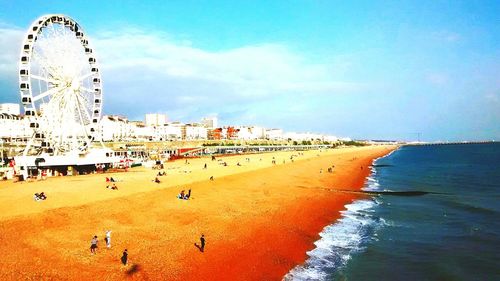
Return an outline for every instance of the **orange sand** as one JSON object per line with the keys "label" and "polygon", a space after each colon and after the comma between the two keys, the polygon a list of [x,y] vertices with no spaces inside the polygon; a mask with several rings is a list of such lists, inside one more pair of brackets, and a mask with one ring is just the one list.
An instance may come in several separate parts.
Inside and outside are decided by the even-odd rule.
{"label": "orange sand", "polygon": [[[168,163],[165,168],[167,175],[160,184],[152,183],[157,171],[144,168],[135,168],[126,173],[100,174],[72,177],[49,178],[45,181],[20,183],[0,182],[0,280],[121,280],[125,278],[132,280],[280,280],[292,268],[306,259],[306,251],[312,249],[320,231],[339,217],[339,211],[359,195],[328,191],[322,188],[358,189],[362,186],[372,160],[394,150],[394,146],[367,147],[305,152],[291,163],[290,156],[299,152],[281,152],[218,158],[229,164],[225,167],[207,158],[189,160],[189,164],[179,161]],[[105,176],[112,176],[123,181],[117,183],[118,191],[106,189]],[[98,235],[100,243],[97,255],[90,255],[89,247],[92,235]],[[180,190],[191,188],[193,192],[190,201],[175,199]],[[194,245],[204,233],[207,241],[205,252],[201,253]],[[104,234],[107,229],[112,230],[112,249],[105,249]],[[121,266],[119,258],[126,247],[129,253],[129,266]],[[42,191],[47,194],[48,200],[41,202],[32,200],[33,193]],[[327,173],[327,168],[335,164],[334,173]],[[271,164],[272,156],[276,159],[277,165]],[[208,163],[208,169],[202,169],[204,163]],[[215,181],[207,180],[214,175]]]}

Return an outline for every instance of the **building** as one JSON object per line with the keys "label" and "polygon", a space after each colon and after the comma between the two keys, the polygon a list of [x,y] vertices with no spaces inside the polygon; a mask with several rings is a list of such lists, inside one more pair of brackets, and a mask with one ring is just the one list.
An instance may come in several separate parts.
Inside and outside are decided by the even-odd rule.
{"label": "building", "polygon": [[186,125],[182,123],[178,122],[173,122],[169,123],[154,127],[154,136],[153,140],[157,141],[176,140],[181,140],[185,138]]}
{"label": "building", "polygon": [[210,140],[221,140],[223,137],[223,129],[221,128],[215,128],[213,129],[209,129],[209,136],[208,136]]}
{"label": "building", "polygon": [[266,139],[271,140],[282,140],[283,138],[283,131],[282,129],[278,129],[275,128],[271,129],[267,129],[266,132]]}
{"label": "building", "polygon": [[229,140],[234,140],[238,139],[238,137],[239,129],[236,128],[232,126],[228,126],[228,127],[223,128],[223,135],[225,130],[225,138]]}
{"label": "building", "polygon": [[202,117],[201,124],[205,127],[211,129],[217,128],[218,124],[218,120],[217,117],[204,117],[203,119]]}
{"label": "building", "polygon": [[167,123],[168,119],[166,114],[161,114],[156,113],[152,114],[146,114],[145,116],[145,120],[146,126],[161,126]]}
{"label": "building", "polygon": [[188,140],[204,140],[208,139],[208,131],[209,129],[198,123],[194,123],[190,124],[186,124],[185,131],[185,139]]}
{"label": "building", "polygon": [[133,134],[135,125],[134,123],[129,123],[126,117],[115,115],[104,115],[100,123],[100,132],[102,141],[124,141],[129,140],[134,138]]}
{"label": "building", "polygon": [[29,121],[21,116],[13,114],[5,113],[0,113],[0,138],[5,140],[9,142],[17,140],[23,140],[33,136],[33,130],[29,126]]}
{"label": "building", "polygon": [[145,141],[152,140],[154,135],[154,129],[155,128],[146,126],[144,122],[140,121],[129,121],[130,126],[131,124],[132,135],[132,139],[136,140],[137,141]]}
{"label": "building", "polygon": [[20,115],[20,105],[15,103],[4,103],[0,104],[0,113],[5,113],[13,115]]}
{"label": "building", "polygon": [[263,127],[253,126],[238,126],[236,127],[235,127],[238,133],[237,134],[237,138],[241,140],[252,140],[265,139],[266,135],[265,133],[266,131]]}

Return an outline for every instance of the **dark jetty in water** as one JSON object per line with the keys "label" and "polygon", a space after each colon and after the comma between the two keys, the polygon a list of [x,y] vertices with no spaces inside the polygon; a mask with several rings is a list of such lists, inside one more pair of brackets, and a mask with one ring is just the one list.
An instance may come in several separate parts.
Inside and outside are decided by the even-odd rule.
{"label": "dark jetty in water", "polygon": [[373,195],[381,195],[400,196],[420,196],[428,194],[432,194],[434,192],[420,191],[361,191],[361,193],[363,193]]}
{"label": "dark jetty in water", "polygon": [[328,190],[337,192],[354,193],[358,193],[372,195],[378,195],[399,196],[420,196],[430,194],[445,194],[443,193],[432,192],[426,191],[417,191],[419,190],[413,191],[391,191],[387,190],[383,191],[375,191],[359,190],[361,191],[353,190],[340,190],[330,189]]}

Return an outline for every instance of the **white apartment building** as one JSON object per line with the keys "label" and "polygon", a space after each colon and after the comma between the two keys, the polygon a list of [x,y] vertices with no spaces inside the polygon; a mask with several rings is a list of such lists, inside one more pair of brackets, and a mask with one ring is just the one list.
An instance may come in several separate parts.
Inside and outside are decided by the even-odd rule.
{"label": "white apartment building", "polygon": [[145,116],[145,120],[146,126],[150,127],[153,126],[162,126],[167,123],[167,115],[165,114],[153,113],[155,114],[146,114]]}
{"label": "white apartment building", "polygon": [[243,140],[250,140],[265,139],[266,135],[266,131],[265,128],[256,126],[236,126],[235,129],[239,130],[237,136],[238,139]]}
{"label": "white apartment building", "polygon": [[100,127],[101,139],[103,141],[124,141],[132,139],[135,136],[133,135],[134,131],[135,124],[128,122],[127,118],[122,116],[110,115],[104,115],[100,123]]}
{"label": "white apartment building", "polygon": [[174,140],[182,140],[184,135],[185,135],[185,124],[178,122],[170,122],[172,123],[168,123],[161,126],[156,126],[154,129],[154,136],[153,140],[157,141]]}
{"label": "white apartment building", "polygon": [[5,113],[13,115],[20,115],[20,105],[15,103],[4,103],[0,104],[0,113]]}
{"label": "white apartment building", "polygon": [[194,123],[192,124],[186,124],[185,129],[185,139],[188,140],[204,140],[208,139],[208,128],[204,127],[202,124]]}
{"label": "white apartment building", "polygon": [[203,117],[201,121],[202,125],[206,127],[207,128],[214,129],[212,128],[217,128],[218,124],[218,118],[216,117]]}
{"label": "white apartment building", "polygon": [[273,140],[281,140],[284,138],[283,135],[284,134],[282,129],[278,129],[275,128],[271,129],[267,129],[265,133],[266,135],[266,139]]}
{"label": "white apartment building", "polygon": [[313,141],[318,140],[323,141],[324,139],[324,135],[311,133],[300,133],[292,132],[288,132],[283,135],[284,140],[285,139],[290,139],[293,141]]}
{"label": "white apartment building", "polygon": [[325,141],[334,142],[338,141],[339,139],[338,137],[330,135],[326,135],[328,136],[324,136],[323,140]]}
{"label": "white apartment building", "polygon": [[131,132],[133,140],[142,141],[152,140],[155,134],[154,131],[154,127],[149,127],[144,124],[144,122],[138,121],[129,121],[129,122],[132,132]]}
{"label": "white apartment building", "polygon": [[31,137],[33,134],[33,130],[29,127],[29,123],[27,119],[25,119],[19,115],[10,114],[6,113],[0,113],[0,138],[5,139],[19,139]]}

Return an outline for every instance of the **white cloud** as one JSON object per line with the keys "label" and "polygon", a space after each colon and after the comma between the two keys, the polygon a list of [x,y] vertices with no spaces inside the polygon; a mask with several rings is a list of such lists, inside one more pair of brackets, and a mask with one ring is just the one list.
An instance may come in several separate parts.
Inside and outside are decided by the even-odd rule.
{"label": "white cloud", "polygon": [[[137,27],[128,27],[120,30],[88,32],[90,44],[94,47],[101,69],[104,91],[104,108],[106,113],[119,113],[127,115],[132,119],[142,119],[143,113],[166,111],[173,120],[194,121],[198,118],[216,112],[221,118],[233,122],[240,117],[255,120],[260,116],[264,120],[269,103],[274,102],[285,110],[288,106],[307,99],[300,107],[307,109],[307,104],[314,103],[314,97],[360,91],[363,87],[359,84],[335,80],[332,70],[335,66],[323,62],[315,63],[309,61],[283,44],[269,43],[247,46],[221,51],[208,51],[195,47],[195,43],[185,39],[177,40],[165,33],[157,31],[150,32]],[[18,79],[16,74],[18,54],[24,32],[18,28],[0,26],[0,45],[4,51],[0,58],[0,71],[12,73],[11,79]]]}
{"label": "white cloud", "polygon": [[292,52],[285,46],[277,44],[264,44],[252,46],[248,46],[220,52],[209,52],[188,45],[176,43],[164,33],[147,33],[135,28],[117,31],[113,34],[107,32],[94,36],[93,41],[99,56],[102,57],[102,65],[105,70],[112,70],[128,68],[134,68],[154,73],[154,77],[175,77],[225,83],[235,85],[253,88],[259,93],[258,89],[264,87],[270,90],[283,89],[309,89],[315,91],[326,89],[331,90],[339,87],[345,90],[346,84],[331,81],[326,65],[307,63],[298,55]]}
{"label": "white cloud", "polygon": [[19,58],[20,50],[23,36],[25,32],[21,29],[3,24],[0,21],[0,45],[1,49],[0,56],[0,73],[3,77],[4,75],[11,76],[9,75],[17,76],[17,65]]}
{"label": "white cloud", "polygon": [[[125,110],[132,111],[131,105],[141,112],[148,111],[167,110],[173,118],[197,118],[211,112],[219,112],[223,120],[225,113],[233,120],[250,116],[265,114],[265,109],[259,105],[267,102],[272,103],[278,97],[285,100],[275,104],[286,106],[298,102],[306,95],[310,103],[314,103],[314,96],[338,94],[360,91],[364,85],[336,80],[331,70],[336,66],[325,63],[312,63],[282,44],[268,43],[242,47],[218,52],[208,51],[195,47],[193,42],[178,41],[167,34],[160,32],[147,32],[141,29],[128,27],[121,30],[98,32],[91,37],[101,64],[109,103],[116,103],[117,97],[130,100],[120,102],[121,109],[112,106],[106,107],[112,111]],[[140,95],[148,98],[136,100]]]}

